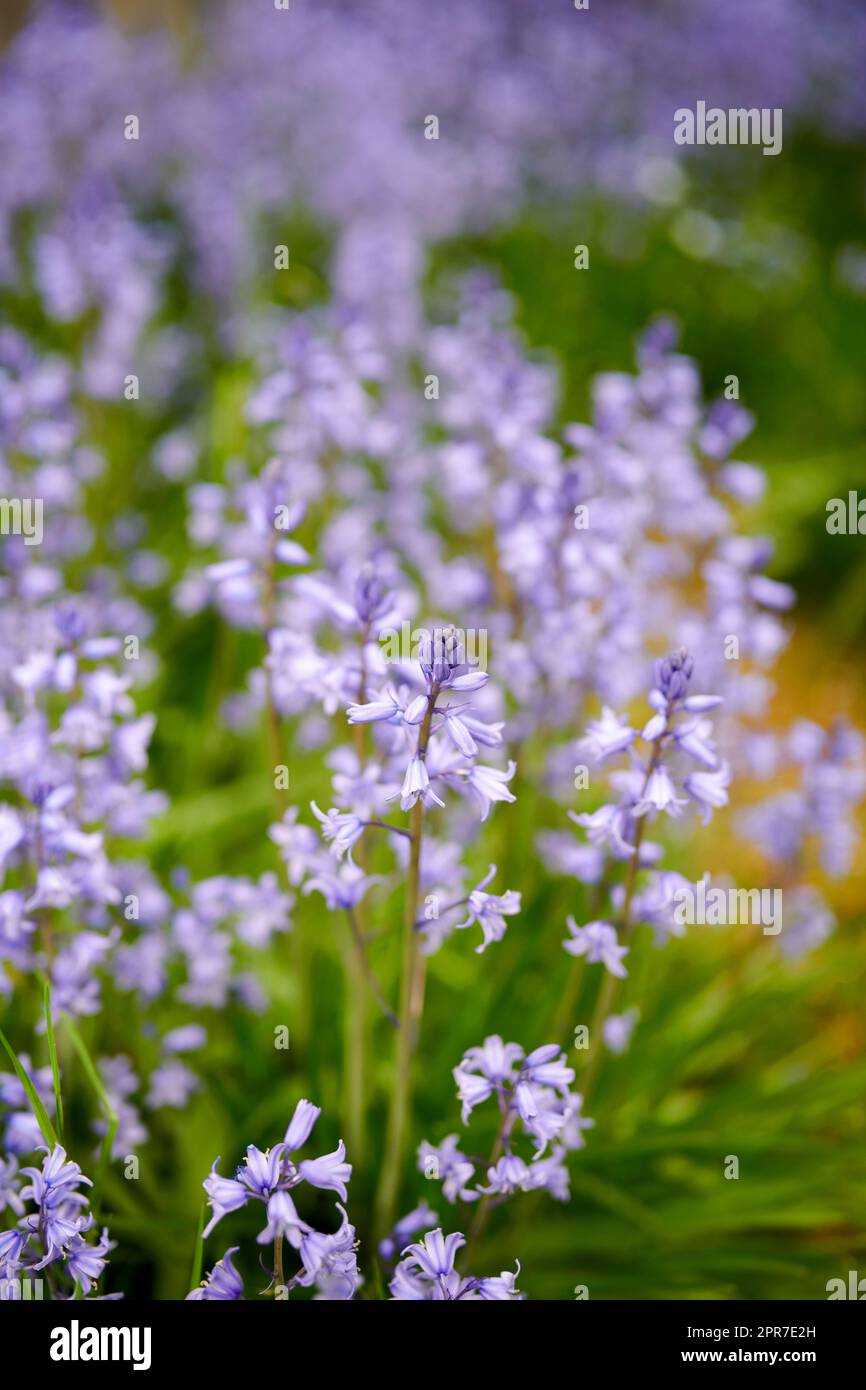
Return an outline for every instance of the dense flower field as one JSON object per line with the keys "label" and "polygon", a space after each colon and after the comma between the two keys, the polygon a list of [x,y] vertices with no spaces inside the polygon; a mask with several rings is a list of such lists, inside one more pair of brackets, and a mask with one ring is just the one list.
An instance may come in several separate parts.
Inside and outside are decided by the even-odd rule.
{"label": "dense flower field", "polygon": [[[856,682],[804,680],[795,587],[774,568],[765,470],[748,459],[754,416],[741,401],[736,364],[708,379],[664,301],[627,325],[634,361],[598,360],[578,386],[505,271],[515,226],[540,218],[574,282],[636,235],[650,286],[658,210],[678,209],[677,235],[693,252],[719,223],[687,210],[687,188],[712,186],[711,155],[673,143],[673,110],[696,100],[784,109],[785,136],[863,148],[866,16],[860,6],[752,3],[595,7],[477,1],[177,6],[175,28],[126,29],[89,5],[47,0],[8,41],[0,62],[0,645],[0,1275],[5,1298],[35,1280],[46,1298],[507,1300],[528,1297],[819,1297],[866,1249],[858,809],[866,796],[866,754]],[[748,201],[781,159],[724,151],[725,174]],[[574,202],[609,218],[596,241],[582,230]]]}

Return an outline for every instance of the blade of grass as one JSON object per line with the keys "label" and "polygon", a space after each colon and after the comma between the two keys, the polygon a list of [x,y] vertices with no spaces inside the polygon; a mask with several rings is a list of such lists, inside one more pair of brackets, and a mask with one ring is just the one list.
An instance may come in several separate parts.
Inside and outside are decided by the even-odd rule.
{"label": "blade of grass", "polygon": [[91,1208],[95,1210],[97,1193],[101,1196],[103,1183],[118,1125],[118,1116],[95,1065],[77,1027],[69,1016],[65,1015],[63,1021],[90,1083],[104,1112],[107,1127],[100,1153],[91,1196]]}
{"label": "blade of grass", "polygon": [[63,1142],[64,1122],[58,1056],[51,1012],[50,995],[50,984],[45,980],[43,996],[47,1038],[52,1069],[55,1104],[55,1122],[61,1145]]}
{"label": "blade of grass", "polygon": [[190,1276],[190,1293],[198,1288],[201,1282],[203,1257],[203,1232],[205,1223],[206,1201],[201,1203],[192,1266]]}
{"label": "blade of grass", "polygon": [[59,1145],[60,1141],[51,1122],[44,1105],[37,1092],[30,1078],[19,1061],[17,1055],[4,1034],[0,1029],[0,1039],[13,1065],[14,1070],[26,1093],[32,1107],[41,1132],[47,1143],[52,1148]]}

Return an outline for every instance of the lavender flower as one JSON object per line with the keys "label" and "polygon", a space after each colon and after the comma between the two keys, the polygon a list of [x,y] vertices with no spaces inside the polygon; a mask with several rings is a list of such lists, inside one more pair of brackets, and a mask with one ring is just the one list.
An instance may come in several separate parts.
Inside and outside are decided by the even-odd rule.
{"label": "lavender flower", "polygon": [[517,1275],[504,1272],[497,1278],[480,1279],[460,1276],[454,1266],[457,1251],[467,1242],[459,1232],[444,1237],[441,1228],[428,1231],[422,1241],[408,1245],[390,1283],[392,1299],[400,1301],[446,1301],[469,1300],[497,1301],[522,1298],[516,1287]]}
{"label": "lavender flower", "polygon": [[491,865],[488,873],[470,893],[468,899],[469,914],[466,921],[455,925],[457,930],[469,927],[476,923],[482,927],[483,941],[475,950],[479,955],[492,942],[502,940],[506,930],[505,917],[520,912],[521,894],[510,889],[503,895],[493,895],[482,891],[496,874],[496,865]]}
{"label": "lavender flower", "polygon": [[187,1301],[235,1301],[243,1298],[243,1282],[232,1262],[232,1257],[240,1248],[236,1246],[228,1249],[202,1282],[201,1286],[187,1295]]}
{"label": "lavender flower", "polygon": [[351,1299],[359,1281],[354,1249],[354,1233],[343,1208],[337,1205],[343,1219],[340,1229],[333,1235],[318,1232],[298,1214],[293,1193],[305,1183],[314,1188],[335,1191],[346,1201],[346,1184],[353,1170],[346,1162],[342,1140],[334,1152],[315,1159],[294,1160],[293,1154],[307,1142],[321,1110],[304,1099],[296,1107],[282,1142],[264,1152],[251,1145],[246,1151],[246,1161],[237,1168],[235,1178],[223,1178],[217,1171],[218,1158],[203,1185],[213,1214],[204,1232],[205,1239],[225,1216],[244,1207],[251,1201],[261,1202],[266,1208],[266,1223],[257,1238],[259,1244],[288,1240],[291,1247],[299,1252],[302,1266],[288,1282],[287,1289],[317,1284],[320,1298]]}
{"label": "lavender flower", "polygon": [[622,962],[629,948],[619,945],[615,928],[608,923],[599,921],[589,923],[583,927],[578,926],[573,917],[569,916],[567,923],[571,938],[563,943],[565,950],[575,956],[584,956],[588,963],[602,962],[612,975],[625,978],[627,972]]}
{"label": "lavender flower", "polygon": [[19,1189],[9,1204],[20,1219],[14,1228],[0,1233],[0,1262],[6,1277],[16,1277],[20,1269],[40,1271],[50,1266],[53,1278],[61,1288],[67,1280],[86,1298],[91,1296],[105,1268],[108,1253],[113,1247],[105,1229],[96,1243],[86,1239],[95,1224],[88,1211],[89,1197],[79,1190],[82,1184],[92,1185],[77,1164],[68,1160],[65,1150],[59,1145],[50,1150],[42,1146],[45,1156],[40,1167],[24,1167],[20,1176],[31,1180]]}

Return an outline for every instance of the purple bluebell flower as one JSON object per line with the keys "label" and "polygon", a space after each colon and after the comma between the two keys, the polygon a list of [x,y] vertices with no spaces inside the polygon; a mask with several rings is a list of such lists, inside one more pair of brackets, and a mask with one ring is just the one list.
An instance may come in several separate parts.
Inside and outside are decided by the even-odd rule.
{"label": "purple bluebell flower", "polygon": [[39,1271],[52,1265],[52,1279],[62,1286],[61,1281],[68,1278],[86,1297],[91,1295],[105,1268],[107,1254],[114,1246],[104,1229],[95,1244],[86,1239],[95,1224],[88,1211],[89,1197],[79,1188],[92,1185],[77,1163],[68,1160],[65,1150],[59,1144],[50,1149],[42,1145],[44,1156],[41,1167],[22,1168],[21,1175],[31,1180],[19,1190],[13,1209],[21,1214],[16,1229],[0,1235],[0,1266],[10,1262]]}
{"label": "purple bluebell flower", "polygon": [[619,944],[615,928],[608,923],[601,921],[591,922],[582,927],[578,926],[574,918],[570,915],[567,920],[570,937],[563,943],[564,949],[574,956],[585,956],[588,963],[603,963],[610,973],[619,977],[625,977],[627,972],[622,962],[630,948]]}
{"label": "purple bluebell flower", "polygon": [[379,1253],[382,1259],[389,1262],[399,1253],[405,1249],[408,1238],[421,1230],[430,1229],[432,1224],[436,1219],[436,1213],[424,1202],[398,1221],[389,1235],[381,1240],[379,1246]]}
{"label": "purple bluebell flower", "polygon": [[434,1282],[448,1281],[455,1273],[454,1262],[457,1251],[467,1242],[460,1232],[444,1237],[440,1227],[428,1233],[421,1242],[411,1244],[402,1252],[410,1269],[414,1266],[421,1275]]}
{"label": "purple bluebell flower", "polygon": [[341,1140],[338,1147],[334,1152],[313,1160],[301,1160],[298,1166],[298,1171],[302,1179],[317,1188],[334,1190],[339,1194],[343,1202],[347,1201],[347,1193],[346,1184],[351,1176],[352,1166],[345,1162],[345,1146]]}
{"label": "purple bluebell flower", "polygon": [[231,1301],[243,1299],[243,1281],[233,1264],[231,1257],[238,1252],[239,1247],[230,1247],[205,1278],[200,1286],[186,1296],[187,1301],[201,1300],[206,1301]]}
{"label": "purple bluebell flower", "polygon": [[625,1052],[628,1047],[632,1033],[639,1017],[639,1010],[633,1007],[622,1014],[611,1014],[605,1019],[603,1027],[603,1037],[606,1048],[617,1056]]}
{"label": "purple bluebell flower", "polygon": [[519,1156],[509,1153],[501,1157],[487,1172],[487,1186],[479,1186],[479,1192],[485,1195],[507,1196],[519,1191],[528,1191],[531,1186],[530,1168]]}
{"label": "purple bluebell flower", "polygon": [[300,1099],[297,1104],[283,1141],[286,1149],[290,1153],[302,1147],[310,1136],[313,1128],[321,1113],[321,1107],[316,1106],[308,1100]]}
{"label": "purple bluebell flower", "polygon": [[154,1069],[150,1077],[150,1087],[145,1104],[151,1109],[173,1108],[182,1109],[186,1107],[190,1097],[202,1085],[199,1079],[188,1067],[176,1060],[167,1060]]}
{"label": "purple bluebell flower", "polygon": [[355,1288],[354,1233],[341,1206],[343,1225],[333,1238],[318,1233],[298,1212],[294,1196],[305,1183],[317,1189],[335,1191],[345,1202],[352,1168],[345,1160],[345,1149],[341,1140],[336,1150],[319,1158],[296,1161],[293,1154],[307,1142],[321,1110],[305,1098],[297,1103],[284,1140],[265,1152],[248,1145],[245,1162],[238,1167],[235,1179],[223,1178],[217,1171],[218,1158],[203,1185],[213,1214],[204,1232],[206,1238],[222,1218],[256,1200],[266,1207],[266,1223],[256,1238],[260,1245],[287,1239],[291,1248],[300,1251],[303,1268],[289,1280],[289,1287],[317,1282],[321,1274],[320,1297],[351,1298]]}
{"label": "purple bluebell flower", "polygon": [[162,1037],[162,1047],[164,1053],[171,1054],[184,1053],[197,1050],[203,1047],[207,1040],[207,1031],[200,1024],[186,1024],[171,1030]]}
{"label": "purple bluebell flower", "polygon": [[349,1222],[345,1209],[337,1204],[342,1217],[341,1225],[335,1233],[325,1233],[309,1230],[302,1237],[299,1248],[303,1269],[292,1281],[302,1287],[316,1286],[316,1301],[350,1301],[362,1283],[357,1261],[357,1246],[355,1229]]}
{"label": "purple bluebell flower", "polygon": [[505,771],[482,764],[475,764],[465,773],[465,782],[468,789],[478,804],[482,821],[487,819],[492,804],[499,802],[513,802],[517,799],[506,784],[513,779],[516,769],[516,762],[510,761]]}
{"label": "purple bluebell flower", "polygon": [[325,840],[330,843],[337,858],[341,858],[348,852],[350,859],[352,849],[364,832],[365,822],[357,815],[332,808],[324,814],[313,800],[311,807],[316,817],[322,825],[322,833]]}
{"label": "purple bluebell flower", "polygon": [[299,807],[290,807],[285,813],[281,821],[269,828],[269,836],[277,846],[288,871],[289,882],[295,887],[301,883],[319,847],[319,841],[314,830],[308,826],[298,822]]}
{"label": "purple bluebell flower", "polygon": [[481,1047],[470,1048],[453,1074],[458,1084],[458,1094],[463,1106],[462,1117],[465,1125],[473,1108],[484,1101],[498,1089],[513,1079],[515,1066],[523,1059],[523,1049],[514,1043],[506,1043],[497,1035],[490,1035]]}
{"label": "purple bluebell flower", "polygon": [[467,928],[477,923],[482,929],[483,941],[476,949],[476,953],[481,954],[488,944],[502,939],[506,930],[505,916],[514,915],[520,911],[521,894],[510,889],[503,895],[491,895],[482,890],[491,882],[496,873],[496,865],[491,865],[487,874],[470,893],[467,901],[469,912],[466,921],[456,924],[455,930]]}
{"label": "purple bluebell flower", "polygon": [[457,1254],[466,1241],[460,1232],[445,1236],[440,1228],[428,1232],[422,1240],[407,1247],[390,1283],[391,1298],[400,1301],[442,1301],[475,1300],[496,1301],[521,1297],[515,1286],[516,1276],[505,1272],[497,1278],[479,1279],[461,1276],[454,1267]]}
{"label": "purple bluebell flower", "polygon": [[475,1166],[459,1148],[457,1134],[447,1135],[439,1145],[434,1146],[425,1141],[418,1148],[418,1167],[426,1177],[441,1180],[443,1197],[453,1205],[456,1201],[475,1201],[478,1195],[468,1184],[475,1173]]}
{"label": "purple bluebell flower", "polygon": [[577,746],[579,754],[588,756],[593,762],[600,762],[626,750],[637,736],[636,731],[623,721],[609,707],[604,706],[600,720],[588,722],[586,736],[579,741]]}

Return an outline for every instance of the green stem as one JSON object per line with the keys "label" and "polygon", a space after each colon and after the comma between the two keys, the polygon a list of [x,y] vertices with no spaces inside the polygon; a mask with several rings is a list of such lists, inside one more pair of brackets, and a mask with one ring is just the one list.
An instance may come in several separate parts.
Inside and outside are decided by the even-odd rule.
{"label": "green stem", "polygon": [[278,1235],[275,1240],[274,1245],[274,1296],[277,1297],[278,1291],[281,1290],[285,1283],[283,1264],[283,1239],[282,1235]]}
{"label": "green stem", "polygon": [[[622,986],[622,978],[605,971],[590,1028],[589,1047],[586,1064],[580,1080],[581,1091],[585,1105],[595,1084],[603,1055],[603,1030],[605,1021],[612,1012]],[[630,858],[626,877],[624,899],[621,920],[621,937],[624,944],[630,940],[633,928],[631,917],[632,902],[635,890],[646,817],[642,816],[638,821],[634,837],[633,852]],[[671,726],[669,713],[663,731],[654,742],[652,754],[648,765],[641,795],[645,795],[652,775],[659,765],[663,741]]]}
{"label": "green stem", "polygon": [[[379,989],[367,959],[365,946],[366,908],[363,900],[353,909],[346,909],[353,941],[347,942],[344,963],[347,1004],[346,1024],[343,1035],[344,1108],[347,1140],[353,1163],[360,1164],[365,1150],[365,1093],[367,1034],[367,1015],[364,976],[368,971],[375,994]],[[367,727],[362,724],[353,725],[353,735],[359,773],[363,773],[367,760]],[[366,699],[365,645],[369,632],[365,628],[360,635],[358,702],[363,703]],[[356,847],[356,861],[363,872],[367,872],[369,856],[366,836],[362,835]]]}
{"label": "green stem", "polygon": [[[477,1205],[467,1241],[466,1254],[467,1267],[470,1265],[475,1249],[486,1228],[492,1208],[491,1196],[484,1193]],[[516,1119],[516,1111],[504,1109],[502,1119],[485,1171],[494,1166],[501,1155]]]}
{"label": "green stem", "polygon": [[[395,1073],[388,1118],[382,1173],[376,1201],[376,1228],[379,1240],[388,1234],[394,1223],[404,1152],[409,1126],[411,1109],[413,1052],[423,1008],[424,967],[418,948],[417,921],[419,898],[420,861],[423,826],[423,804],[420,797],[410,810],[409,828],[411,841],[404,910],[399,1015],[395,1054]],[[418,757],[425,757],[431,722],[439,688],[434,684],[429,697],[427,710],[419,732]]]}
{"label": "green stem", "polygon": [[[280,822],[289,804],[288,789],[276,786],[276,768],[282,765],[282,733],[280,716],[274,699],[272,673],[267,663],[269,651],[269,635],[273,628],[275,619],[276,575],[276,552],[277,534],[274,529],[269,539],[264,576],[263,615],[263,630],[265,647],[264,672],[264,713],[270,777],[273,789],[273,804],[275,819]],[[291,935],[290,946],[295,972],[297,992],[294,1003],[296,1024],[295,1031],[298,1042],[304,1044],[309,1034],[309,1002],[307,954],[301,924],[296,921]],[[279,859],[278,871],[284,890],[289,888],[288,877],[284,863]]]}
{"label": "green stem", "polygon": [[356,914],[357,908],[347,907],[346,912],[352,939],[347,962],[353,966],[353,979],[357,981],[357,992],[363,1000],[364,983],[368,985],[380,1009],[390,1024],[397,1029],[399,1021],[387,1001],[368,957],[363,934]]}

